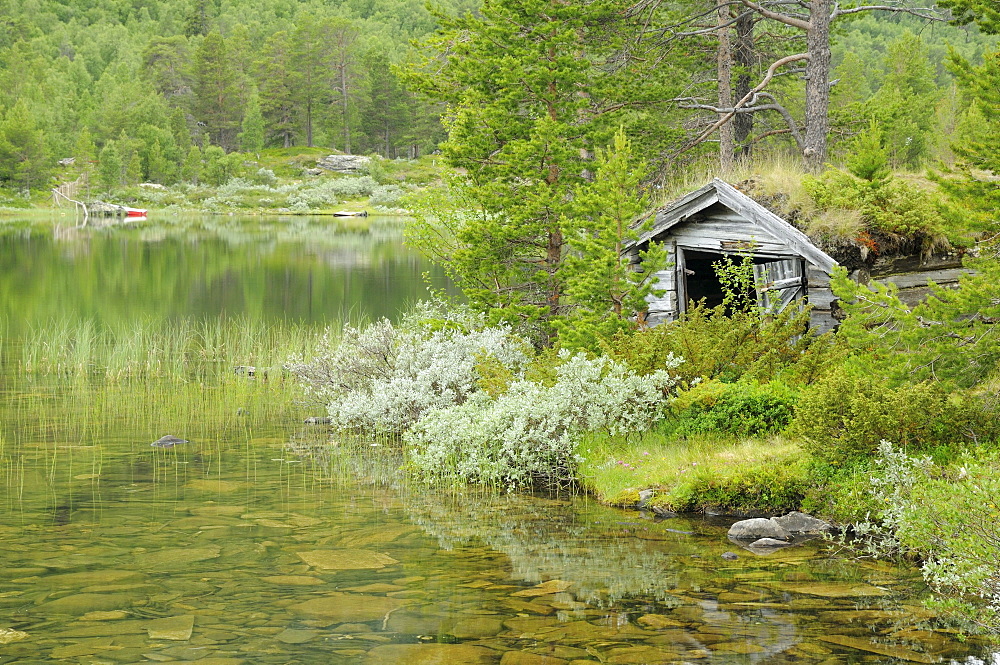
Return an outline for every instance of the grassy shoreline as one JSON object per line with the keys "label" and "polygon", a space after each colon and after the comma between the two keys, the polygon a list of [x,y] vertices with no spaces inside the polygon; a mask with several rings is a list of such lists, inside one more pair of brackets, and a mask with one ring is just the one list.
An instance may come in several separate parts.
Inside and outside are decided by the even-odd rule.
{"label": "grassy shoreline", "polygon": [[640,491],[651,490],[654,495],[642,505],[678,513],[699,512],[740,515],[776,514],[802,509],[809,485],[808,465],[800,447],[793,441],[781,436],[742,440],[724,436],[698,435],[687,438],[672,438],[654,430],[628,440],[615,439],[601,434],[590,434],[581,443],[579,453],[584,460],[579,467],[578,480],[581,486],[603,503],[623,507],[638,506]]}
{"label": "grassy shoreline", "polygon": [[[71,167],[58,174],[51,184],[75,182],[89,176],[90,190],[74,197],[86,201],[99,200],[162,212],[178,211],[212,213],[238,212],[253,215],[332,215],[338,211],[365,210],[372,214],[406,214],[403,198],[424,188],[439,185],[445,169],[433,155],[411,160],[389,160],[369,155],[368,167],[353,173],[341,173],[315,168],[317,160],[328,155],[330,150],[298,148],[290,150],[270,149],[252,157],[217,180],[199,180],[166,185],[155,183],[138,183],[108,191],[97,186],[95,173],[87,173],[77,167]],[[60,208],[54,204],[48,186],[34,190],[27,199],[22,193],[0,189],[0,216],[21,215],[29,211],[52,212],[72,210],[72,206]]]}

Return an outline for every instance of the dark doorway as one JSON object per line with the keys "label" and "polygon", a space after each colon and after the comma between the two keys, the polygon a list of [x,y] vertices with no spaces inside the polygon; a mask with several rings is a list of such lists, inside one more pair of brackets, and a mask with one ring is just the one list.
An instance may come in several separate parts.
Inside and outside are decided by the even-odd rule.
{"label": "dark doorway", "polygon": [[[685,309],[691,301],[696,303],[704,299],[706,307],[713,308],[723,304],[724,294],[722,286],[713,264],[721,260],[725,255],[721,253],[683,250],[684,279],[686,298]],[[755,302],[756,294],[751,283],[745,294],[744,302]],[[741,255],[729,255],[734,263],[740,263],[743,259]],[[765,262],[767,260],[754,258],[754,264]]]}

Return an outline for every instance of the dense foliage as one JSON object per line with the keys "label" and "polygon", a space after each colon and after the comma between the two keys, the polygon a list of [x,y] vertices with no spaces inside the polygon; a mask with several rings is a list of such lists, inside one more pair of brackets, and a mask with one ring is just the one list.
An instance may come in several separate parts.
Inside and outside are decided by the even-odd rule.
{"label": "dense foliage", "polygon": [[[350,0],[332,4],[305,0],[216,3],[207,0],[121,3],[108,0],[2,2],[5,28],[0,36],[0,181],[21,190],[45,186],[53,171],[63,180],[89,173],[100,191],[145,181],[168,184],[178,181],[199,182],[202,165],[211,170],[214,148],[254,154],[267,147],[301,145],[388,156],[409,156],[433,150],[442,136],[435,109],[416,98],[402,87],[394,66],[407,58],[408,40],[432,32],[437,21],[420,2]],[[437,3],[451,13],[470,9],[477,3],[461,0]],[[55,169],[57,159],[75,157],[75,167]],[[208,179],[224,181],[231,167]]]}

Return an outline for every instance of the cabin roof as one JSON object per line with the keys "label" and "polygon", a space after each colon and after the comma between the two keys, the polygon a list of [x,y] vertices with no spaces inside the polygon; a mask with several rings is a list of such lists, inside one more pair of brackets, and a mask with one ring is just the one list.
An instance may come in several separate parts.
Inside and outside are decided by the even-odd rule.
{"label": "cabin roof", "polygon": [[704,186],[655,211],[655,217],[652,227],[640,235],[638,239],[628,245],[632,247],[645,244],[688,220],[694,215],[718,203],[738,214],[747,224],[747,238],[752,238],[754,227],[781,241],[792,251],[829,274],[838,262],[821,250],[802,232],[726,182],[716,178]]}

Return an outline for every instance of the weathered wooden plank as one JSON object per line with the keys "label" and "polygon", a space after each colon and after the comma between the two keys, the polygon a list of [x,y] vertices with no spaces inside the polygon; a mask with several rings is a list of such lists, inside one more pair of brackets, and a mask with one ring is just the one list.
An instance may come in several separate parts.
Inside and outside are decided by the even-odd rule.
{"label": "weathered wooden plank", "polygon": [[676,273],[674,268],[663,270],[655,273],[652,280],[655,285],[655,288],[662,288],[671,289],[675,288],[676,282]]}
{"label": "weathered wooden plank", "polygon": [[930,281],[940,284],[957,283],[961,275],[971,273],[969,269],[955,268],[954,269],[934,270],[902,274],[884,275],[874,277],[877,281],[894,284],[901,289],[907,288],[926,287]]}
{"label": "weathered wooden plank", "polygon": [[871,268],[871,275],[883,275],[945,269],[962,267],[963,256],[954,252],[935,254],[930,256],[914,255],[899,256],[895,255],[880,255],[875,261]]}
{"label": "weathered wooden plank", "polygon": [[839,322],[832,316],[832,312],[828,310],[814,309],[810,311],[810,330],[819,333],[823,333],[834,329],[838,326]]}
{"label": "weathered wooden plank", "polygon": [[799,287],[804,286],[804,278],[799,275],[780,279],[776,279],[759,283],[759,288],[767,290],[782,290],[794,287]]}
{"label": "weathered wooden plank", "polygon": [[825,288],[829,286],[830,282],[830,275],[815,266],[807,265],[806,270],[807,283],[810,288]]}
{"label": "weathered wooden plank", "polygon": [[[674,237],[679,245],[691,249],[699,249],[715,252],[745,253],[748,245],[752,246],[752,254],[786,256],[793,255],[792,251],[785,245],[772,239],[760,236],[744,235],[736,234],[715,226],[699,227],[680,227]],[[726,250],[723,243],[737,243],[741,246]]]}
{"label": "weathered wooden plank", "polygon": [[835,295],[828,289],[815,289],[809,288],[808,293],[808,301],[815,309],[830,309],[832,305],[837,299]]}
{"label": "weathered wooden plank", "polygon": [[762,206],[723,181],[716,178],[713,182],[720,202],[733,210],[742,214],[774,236],[779,238],[799,255],[804,257],[811,263],[829,271],[837,263],[834,259],[817,248],[806,235]]}
{"label": "weathered wooden plank", "polygon": [[671,312],[659,312],[655,313],[651,312],[647,315],[647,325],[651,327],[676,320],[678,317],[676,310]]}

